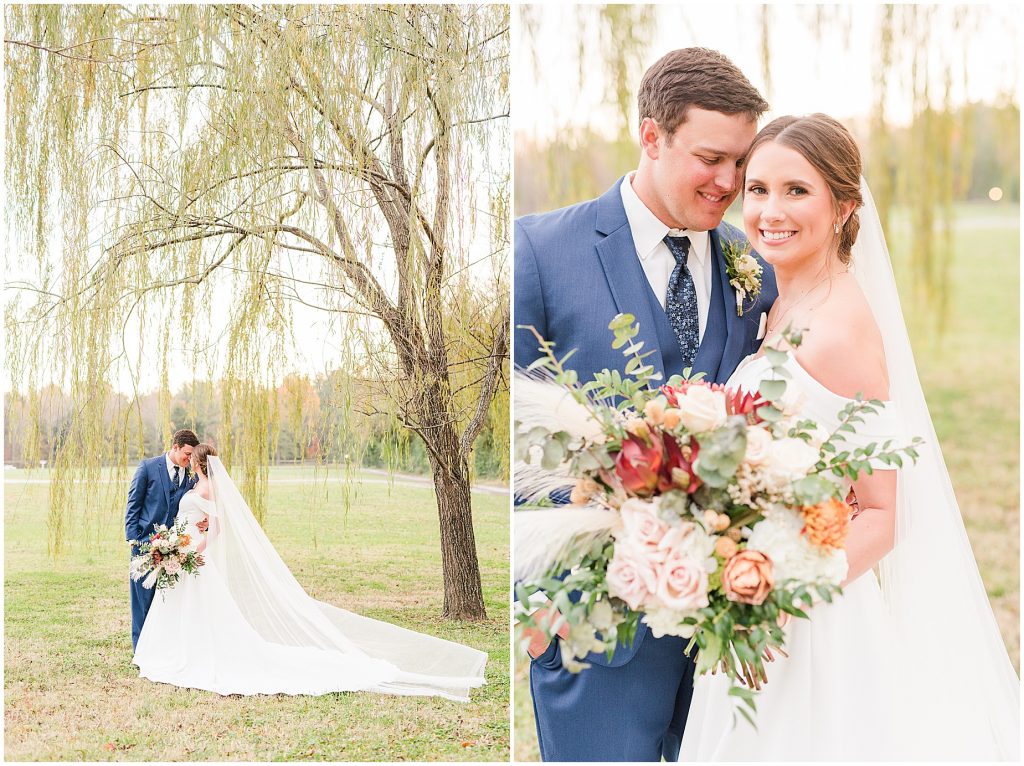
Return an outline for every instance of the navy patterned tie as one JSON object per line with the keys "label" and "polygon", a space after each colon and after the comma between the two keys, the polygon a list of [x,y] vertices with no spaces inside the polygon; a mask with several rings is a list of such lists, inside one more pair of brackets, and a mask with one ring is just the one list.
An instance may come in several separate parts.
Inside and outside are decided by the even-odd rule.
{"label": "navy patterned tie", "polygon": [[692,277],[686,264],[690,243],[688,237],[665,236],[664,240],[676,262],[669,281],[665,306],[666,314],[678,341],[684,367],[691,367],[696,356],[699,344],[699,318],[695,287]]}
{"label": "navy patterned tie", "polygon": [[175,490],[180,488],[180,474],[179,476],[180,467],[175,465],[174,470],[173,482]]}

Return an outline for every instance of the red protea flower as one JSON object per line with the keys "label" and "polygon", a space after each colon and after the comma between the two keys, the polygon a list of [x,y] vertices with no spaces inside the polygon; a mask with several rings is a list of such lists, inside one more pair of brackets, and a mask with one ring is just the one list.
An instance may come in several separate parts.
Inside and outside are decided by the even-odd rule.
{"label": "red protea flower", "polygon": [[695,438],[691,437],[688,443],[681,447],[673,437],[666,434],[664,437],[665,457],[659,477],[658,489],[663,492],[673,489],[680,489],[692,494],[701,486],[701,480],[694,470],[693,465],[699,453],[699,445]]}
{"label": "red protea flower", "polygon": [[639,496],[651,496],[659,485],[659,473],[664,462],[663,444],[661,438],[651,433],[650,444],[631,434],[623,441],[621,450],[616,457],[615,473],[625,490]]}
{"label": "red protea flower", "polygon": [[759,408],[770,403],[761,397],[760,393],[756,392],[751,393],[740,390],[723,389],[726,399],[726,411],[730,416],[737,415],[746,416],[749,425],[756,425],[764,420],[756,413]]}

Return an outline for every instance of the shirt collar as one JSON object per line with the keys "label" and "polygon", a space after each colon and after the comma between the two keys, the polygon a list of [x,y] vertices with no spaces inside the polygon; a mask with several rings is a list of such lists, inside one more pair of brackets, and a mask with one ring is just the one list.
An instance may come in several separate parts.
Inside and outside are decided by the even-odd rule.
{"label": "shirt collar", "polygon": [[169,473],[173,474],[174,468],[180,468],[180,466],[175,465],[171,459],[169,453],[165,453],[165,457],[166,463]]}
{"label": "shirt collar", "polygon": [[690,257],[695,256],[702,267],[706,269],[708,260],[709,246],[709,231],[678,230],[672,229],[657,218],[639,198],[631,184],[633,174],[631,173],[624,178],[620,188],[621,195],[627,218],[638,255],[642,262],[647,261],[670,231],[676,236],[687,236],[690,241]]}

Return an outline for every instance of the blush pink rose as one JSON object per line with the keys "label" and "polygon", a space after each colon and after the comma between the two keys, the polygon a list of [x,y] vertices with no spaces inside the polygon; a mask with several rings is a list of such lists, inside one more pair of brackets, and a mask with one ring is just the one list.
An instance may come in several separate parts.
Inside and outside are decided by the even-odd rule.
{"label": "blush pink rose", "polygon": [[659,548],[659,544],[669,528],[667,523],[657,517],[657,507],[651,502],[633,498],[625,502],[620,509],[627,544],[637,547],[648,554]]}
{"label": "blush pink rose", "polygon": [[657,582],[654,570],[646,555],[627,544],[617,542],[613,557],[607,568],[606,579],[610,595],[620,598],[633,610],[639,610],[656,587]]}
{"label": "blush pink rose", "polygon": [[708,575],[704,567],[697,561],[676,551],[669,554],[659,572],[656,590],[656,595],[662,605],[670,609],[681,610],[692,610],[708,606]]}

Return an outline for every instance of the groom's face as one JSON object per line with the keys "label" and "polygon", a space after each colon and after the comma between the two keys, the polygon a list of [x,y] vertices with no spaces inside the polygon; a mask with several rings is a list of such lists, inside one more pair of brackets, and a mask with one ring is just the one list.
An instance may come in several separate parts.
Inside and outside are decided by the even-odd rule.
{"label": "groom's face", "polygon": [[733,115],[691,107],[684,122],[669,136],[652,120],[646,119],[641,126],[641,142],[650,167],[649,198],[643,200],[661,221],[671,227],[703,231],[714,229],[719,225],[727,209],[739,192],[740,164],[756,133],[756,122],[743,114]]}
{"label": "groom's face", "polygon": [[172,462],[176,465],[184,468],[189,466],[193,450],[192,445],[172,445],[169,455]]}

